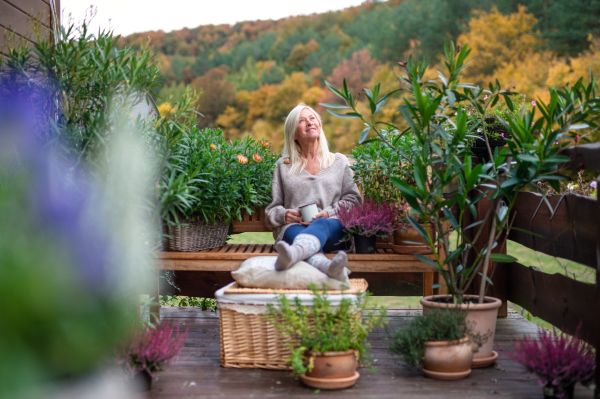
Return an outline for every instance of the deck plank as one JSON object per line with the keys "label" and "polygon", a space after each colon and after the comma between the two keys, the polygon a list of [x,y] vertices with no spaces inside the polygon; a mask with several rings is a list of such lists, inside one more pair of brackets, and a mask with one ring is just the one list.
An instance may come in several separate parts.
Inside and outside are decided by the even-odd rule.
{"label": "deck plank", "polygon": [[[388,355],[385,329],[377,329],[369,338],[375,366],[379,373],[374,373],[364,368],[359,369],[361,376],[354,388],[340,391],[320,392],[320,396],[349,399],[370,398],[436,398],[463,399],[467,396],[475,398],[543,398],[542,392],[534,375],[528,373],[506,355],[512,352],[512,339],[523,334],[537,334],[537,327],[516,313],[510,312],[508,318],[498,319],[495,344],[495,348],[500,354],[495,366],[484,369],[475,369],[467,379],[459,381],[439,381],[426,378],[421,371],[410,368]],[[315,398],[315,391],[304,386],[292,376],[290,372],[255,369],[237,369],[220,367],[218,313],[191,308],[179,308],[161,307],[161,318],[188,328],[189,335],[179,361],[158,375],[150,392],[141,394],[138,398],[304,398]],[[388,318],[390,329],[408,325],[418,310],[391,309]],[[575,393],[576,398],[593,398],[593,392],[587,388],[577,385]]]}

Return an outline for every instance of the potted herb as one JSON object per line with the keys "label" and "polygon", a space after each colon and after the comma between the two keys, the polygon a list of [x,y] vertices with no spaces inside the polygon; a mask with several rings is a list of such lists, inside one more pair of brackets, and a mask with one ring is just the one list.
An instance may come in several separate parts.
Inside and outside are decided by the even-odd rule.
{"label": "potted herb", "polygon": [[161,322],[155,326],[147,325],[135,328],[127,339],[117,348],[116,363],[123,367],[129,379],[133,384],[133,389],[140,390],[149,390],[155,373],[162,370],[165,365],[173,363],[180,352],[187,337],[188,332],[187,328],[182,334],[179,328],[165,322]]}
{"label": "potted herb", "polygon": [[[388,338],[390,342],[388,350],[392,355],[401,356],[410,365],[415,367],[421,365],[424,373],[429,377],[444,380],[454,380],[466,378],[471,372],[471,366],[473,355],[473,351],[477,349],[485,338],[480,335],[472,333],[466,320],[466,312],[456,309],[437,309],[416,316],[408,327],[397,329],[392,335],[388,330]],[[471,344],[472,340],[477,343],[473,346]]]}
{"label": "potted herb", "polygon": [[385,237],[393,234],[396,222],[397,215],[396,204],[385,202],[377,203],[370,199],[360,204],[351,205],[343,204],[339,207],[338,213],[338,217],[348,238],[352,236],[355,245],[356,253],[375,253],[377,237]]}
{"label": "potted herb", "polygon": [[[375,328],[385,324],[386,308],[381,308],[378,313],[372,313],[366,310],[366,299],[370,293],[359,293],[353,298],[343,298],[335,307],[331,305],[327,295],[319,291],[316,286],[312,286],[313,296],[312,305],[305,306],[297,296],[291,302],[286,295],[278,295],[278,306],[268,305],[267,318],[290,344],[291,356],[288,362],[294,374],[299,376],[306,385],[320,389],[340,389],[352,386],[360,376],[356,369],[358,362],[369,365],[369,360],[366,355],[370,347],[366,340],[369,333]],[[369,316],[362,319],[362,315]]]}
{"label": "potted herb", "polygon": [[580,339],[579,328],[573,336],[566,334],[559,333],[554,329],[551,333],[540,328],[538,338],[524,337],[516,341],[514,345],[514,354],[508,355],[516,360],[529,371],[535,373],[539,378],[539,383],[543,388],[544,398],[573,398],[575,383],[580,382],[586,384],[592,382],[595,372],[595,359],[596,353],[592,346]]}
{"label": "potted herb", "polygon": [[[460,74],[466,67],[464,62],[470,51],[467,46],[457,48],[450,42],[445,48],[447,75],[440,74],[438,80],[424,79],[429,61],[416,61],[411,57],[400,65],[405,71],[399,78],[402,90],[410,94],[399,108],[408,126],[402,133],[415,137],[421,146],[421,151],[413,158],[409,175],[416,182],[412,185],[397,177],[390,178],[412,208],[412,212],[434,223],[435,236],[409,215],[407,220],[419,233],[435,255],[434,260],[416,253],[421,261],[436,268],[443,279],[448,296],[426,297],[420,300],[424,307],[469,306],[469,318],[475,308],[486,308],[487,322],[476,322],[481,334],[495,330],[495,320],[502,301],[485,295],[491,281],[492,262],[516,262],[513,256],[493,252],[502,249],[512,228],[511,213],[519,191],[534,187],[539,180],[558,188],[559,181],[565,179],[558,166],[571,159],[559,154],[562,140],[571,135],[570,131],[587,128],[593,124],[597,84],[594,79],[586,86],[581,78],[575,85],[559,89],[551,88],[549,104],[540,101],[530,110],[517,110],[510,97],[515,94],[501,89],[499,83],[484,90],[460,82]],[[494,108],[502,98],[514,116],[507,124],[510,137],[505,148],[492,150],[488,139],[485,146],[491,155],[489,163],[474,165],[469,149],[468,107],[474,107],[484,116],[487,108]],[[379,121],[375,115],[392,93],[380,96],[378,84],[373,91],[364,89],[372,115],[365,118],[357,107],[357,101],[345,85],[341,91],[327,83],[328,87],[344,99],[349,112],[340,115],[340,107],[331,113],[347,118],[358,118],[367,125],[358,140],[361,144],[373,130],[377,139],[392,145],[378,127],[391,125],[385,121]],[[498,354],[492,351],[493,335],[475,356],[480,365],[491,365]],[[475,205],[483,199],[491,201],[487,211],[479,215]],[[478,296],[467,295],[477,284]],[[436,251],[438,243],[446,257]],[[539,108],[541,115],[535,115]]]}

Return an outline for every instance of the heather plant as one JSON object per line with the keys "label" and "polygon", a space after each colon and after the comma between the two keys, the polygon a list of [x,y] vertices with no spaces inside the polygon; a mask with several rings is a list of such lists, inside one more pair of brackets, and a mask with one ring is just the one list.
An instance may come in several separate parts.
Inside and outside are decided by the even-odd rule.
{"label": "heather plant", "polygon": [[568,388],[578,382],[586,384],[592,382],[595,371],[595,360],[596,352],[593,347],[582,340],[580,336],[581,324],[573,335],[558,333],[555,328],[551,333],[540,328],[537,339],[526,336],[516,341],[514,345],[514,353],[509,355],[531,372],[535,373],[539,378],[539,385],[544,387],[544,393],[549,396],[555,396],[559,398],[565,397]]}
{"label": "heather plant", "polygon": [[132,331],[129,337],[118,346],[115,360],[117,364],[122,365],[129,377],[133,377],[135,373],[145,371],[153,378],[155,372],[162,371],[164,366],[173,363],[180,352],[187,337],[188,329],[181,333],[179,328],[165,322],[161,322],[154,325],[141,325]]}
{"label": "heather plant", "polygon": [[266,318],[279,331],[289,344],[291,351],[291,356],[287,362],[292,368],[295,375],[302,375],[312,370],[313,365],[308,355],[309,351],[319,352],[356,350],[360,361],[366,365],[370,364],[367,355],[371,345],[365,340],[372,330],[387,323],[386,318],[387,309],[383,306],[377,313],[367,310],[366,300],[371,293],[360,293],[353,295],[353,299],[345,298],[335,307],[330,304],[327,294],[320,291],[315,285],[311,285],[313,304],[309,306],[303,305],[299,297],[295,296],[293,302],[284,295],[278,295],[278,305],[267,304]]}
{"label": "heather plant", "polygon": [[338,218],[342,225],[347,238],[353,234],[369,237],[373,236],[382,237],[386,237],[394,233],[398,212],[396,204],[388,202],[384,202],[376,203],[373,199],[363,201],[362,204],[348,205],[350,204],[342,204],[338,210]]}

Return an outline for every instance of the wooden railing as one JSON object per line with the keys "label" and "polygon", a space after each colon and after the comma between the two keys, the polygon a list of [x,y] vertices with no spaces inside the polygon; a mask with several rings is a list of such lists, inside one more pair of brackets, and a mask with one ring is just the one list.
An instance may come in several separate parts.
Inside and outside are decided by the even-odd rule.
{"label": "wooden railing", "polygon": [[[597,351],[600,349],[600,202],[591,198],[574,195],[556,195],[547,197],[553,212],[539,194],[523,192],[518,194],[517,201],[513,209],[514,226],[537,234],[533,235],[512,229],[508,239],[534,250],[556,257],[568,259],[596,270],[596,279],[595,284],[579,281],[561,274],[547,274],[534,267],[527,267],[517,262],[495,265],[493,295],[515,303],[528,311],[562,330],[567,330],[573,334],[581,323],[581,332],[584,340],[594,345]],[[566,149],[561,153],[570,157],[572,161],[562,166],[571,171],[587,170],[600,170],[600,144],[589,144]],[[597,370],[596,381],[600,384],[600,356],[597,356]],[[597,385],[595,398],[600,398],[600,392]],[[600,175],[597,180],[600,186]]]}

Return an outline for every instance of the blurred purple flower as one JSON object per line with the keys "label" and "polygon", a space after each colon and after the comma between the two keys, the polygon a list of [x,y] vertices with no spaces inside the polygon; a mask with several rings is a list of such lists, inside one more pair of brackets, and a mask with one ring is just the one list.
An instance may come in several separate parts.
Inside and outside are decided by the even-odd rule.
{"label": "blurred purple flower", "polygon": [[84,285],[93,291],[106,291],[112,260],[109,233],[93,221],[103,219],[106,215],[90,212],[90,204],[94,194],[94,187],[73,173],[41,139],[43,135],[38,130],[34,117],[38,111],[34,109],[33,93],[7,91],[5,87],[0,87],[0,125],[5,129],[0,138],[0,164],[21,175],[25,174],[27,178],[29,203],[27,213],[21,216],[32,221],[37,233],[41,233],[57,244],[57,253],[65,252],[70,255],[75,269],[74,273]]}
{"label": "blurred purple flower", "polygon": [[532,101],[532,105],[535,107],[536,106],[536,102],[534,101]]}
{"label": "blurred purple flower", "polygon": [[597,189],[597,181],[593,180],[595,181],[593,181],[590,183],[590,187],[593,189]]}

